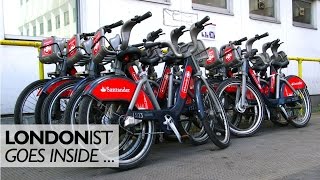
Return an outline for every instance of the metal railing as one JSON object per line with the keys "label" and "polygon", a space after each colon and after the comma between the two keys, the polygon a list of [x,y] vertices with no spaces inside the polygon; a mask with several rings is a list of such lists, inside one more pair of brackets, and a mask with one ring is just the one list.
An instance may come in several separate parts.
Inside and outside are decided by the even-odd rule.
{"label": "metal railing", "polygon": [[320,62],[320,58],[316,58],[300,57],[288,57],[289,60],[293,60],[298,62],[298,75],[301,79],[302,77],[302,73],[303,75],[302,70],[303,72],[302,63],[303,61],[310,62]]}
{"label": "metal railing", "polygon": [[[40,51],[41,43],[42,42],[36,41],[30,41],[14,40],[0,40],[0,45],[18,46],[21,46],[34,47],[38,49],[38,53]],[[39,60],[38,64],[39,62],[38,66],[39,70],[39,77],[40,79],[44,79],[44,67],[43,65]]]}

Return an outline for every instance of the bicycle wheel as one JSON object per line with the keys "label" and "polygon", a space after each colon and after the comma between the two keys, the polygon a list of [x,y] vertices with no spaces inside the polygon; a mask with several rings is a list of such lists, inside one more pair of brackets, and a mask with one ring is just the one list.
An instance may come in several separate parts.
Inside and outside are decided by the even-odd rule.
{"label": "bicycle wheel", "polygon": [[34,117],[35,113],[35,106],[37,102],[39,97],[38,94],[39,92],[42,88],[50,79],[45,79],[41,80],[38,80],[28,85],[20,94],[16,102],[14,110],[14,120],[15,124],[39,124],[42,122],[37,122]]}
{"label": "bicycle wheel", "polygon": [[61,85],[51,93],[50,94],[45,100],[41,112],[41,119],[43,124],[63,124],[63,115],[67,105],[70,98],[69,94],[71,89],[73,88],[77,81],[68,81]]}
{"label": "bicycle wheel", "polygon": [[63,122],[65,124],[80,124],[79,115],[79,104],[81,100],[82,97],[80,96],[82,95],[84,90],[86,87],[87,83],[83,85],[82,85],[77,89],[74,91],[68,102],[64,112],[63,119],[64,117]]}
{"label": "bicycle wheel", "polygon": [[251,83],[247,82],[247,87],[246,85],[247,91],[246,98],[246,107],[243,111],[238,110],[237,105],[239,101],[236,97],[237,95],[237,90],[239,93],[239,97],[241,97],[241,80],[233,78],[232,79],[228,79],[221,83],[217,91],[218,96],[222,103],[225,110],[227,114],[230,127],[231,133],[239,137],[244,137],[251,136],[257,132],[260,127],[264,117],[264,101],[259,92]]}
{"label": "bicycle wheel", "polygon": [[146,158],[150,151],[151,146],[154,142],[155,138],[154,133],[154,121],[143,121],[135,126],[130,128],[124,128],[124,119],[129,103],[127,102],[101,102],[94,99],[88,96],[84,96],[80,103],[79,108],[79,118],[81,124],[115,124],[119,125],[119,169],[128,169],[136,167],[142,163]]}
{"label": "bicycle wheel", "polygon": [[301,90],[297,90],[297,92],[301,99],[301,102],[286,104],[285,108],[287,113],[291,118],[289,118],[288,122],[295,127],[299,128],[304,127],[307,125],[310,120],[311,116],[311,102],[309,94],[307,89],[303,89]]}
{"label": "bicycle wheel", "polygon": [[201,92],[202,96],[202,99],[206,116],[205,117],[202,122],[205,129],[209,137],[214,144],[220,148],[223,149],[228,147],[230,143],[230,131],[228,121],[224,110],[219,100],[214,92],[209,85],[208,85],[204,83],[203,84],[202,88],[204,85],[206,90]]}

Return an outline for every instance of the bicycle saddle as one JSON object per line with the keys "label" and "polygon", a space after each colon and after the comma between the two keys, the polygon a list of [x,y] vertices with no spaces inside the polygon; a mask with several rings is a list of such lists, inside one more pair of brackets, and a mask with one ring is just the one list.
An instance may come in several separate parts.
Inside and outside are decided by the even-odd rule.
{"label": "bicycle saddle", "polygon": [[151,50],[153,49],[149,49],[147,50],[143,53],[144,55],[140,58],[139,62],[140,62],[145,65],[150,65],[154,66],[158,64],[161,59],[158,55],[155,49]]}
{"label": "bicycle saddle", "polygon": [[254,56],[252,60],[251,61],[253,64],[252,68],[254,69],[252,70],[259,71],[263,71],[267,69],[269,67],[270,59],[269,55],[266,53],[261,53],[259,54]]}
{"label": "bicycle saddle", "polygon": [[118,60],[120,60],[120,61],[128,63],[129,62],[137,59],[141,59],[140,58],[142,54],[141,50],[139,48],[135,47],[128,47],[127,49],[120,52],[117,56]]}
{"label": "bicycle saddle", "polygon": [[278,52],[278,57],[275,57],[273,54],[271,57],[271,64],[276,68],[286,68],[288,66],[289,62],[289,61],[286,54],[282,51]]}

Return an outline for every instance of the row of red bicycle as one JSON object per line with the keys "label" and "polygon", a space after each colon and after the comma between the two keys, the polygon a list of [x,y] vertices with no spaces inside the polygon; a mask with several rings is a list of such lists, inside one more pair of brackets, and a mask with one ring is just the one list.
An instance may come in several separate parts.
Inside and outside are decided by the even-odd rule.
{"label": "row of red bicycle", "polygon": [[[43,40],[39,57],[41,62],[45,64],[56,64],[56,71],[47,75],[51,78],[33,82],[24,89],[17,100],[14,113],[16,124],[114,124],[119,125],[119,169],[127,169],[135,167],[142,163],[149,153],[152,145],[156,139],[177,139],[180,143],[188,140],[195,145],[203,144],[210,140],[221,149],[228,147],[230,143],[230,132],[238,137],[251,136],[258,131],[263,120],[268,119],[277,125],[284,126],[290,124],[296,127],[303,127],[307,125],[311,115],[310,99],[305,82],[297,76],[286,76],[280,71],[288,66],[289,62],[285,53],[277,50],[281,44],[279,39],[264,44],[261,53],[252,48],[254,42],[268,36],[268,32],[249,39],[245,38],[230,42],[218,49],[214,47],[207,48],[202,41],[197,39],[198,34],[208,25],[209,17],[204,17],[201,21],[194,23],[187,31],[185,25],[170,31],[170,40],[166,42],[155,41],[163,34],[161,29],[149,33],[141,43],[135,44],[129,44],[131,32],[135,25],[152,16],[151,11],[141,16],[137,16],[125,22],[121,21],[101,27],[95,33],[80,33],[67,40],[62,38],[52,37]],[[190,32],[191,42],[187,43],[179,42],[179,38],[186,32]],[[107,34],[121,26],[120,34],[108,39]],[[155,70],[160,63],[164,63],[163,73],[159,77]],[[76,66],[82,66],[86,70],[77,73]],[[241,49],[240,45],[246,40],[245,48]],[[271,57],[267,52],[268,48],[272,53]]]}

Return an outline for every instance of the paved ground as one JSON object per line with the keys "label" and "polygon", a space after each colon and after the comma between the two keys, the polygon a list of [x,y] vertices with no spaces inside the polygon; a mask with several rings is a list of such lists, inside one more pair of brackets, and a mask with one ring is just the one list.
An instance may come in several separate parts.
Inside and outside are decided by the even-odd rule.
{"label": "paved ground", "polygon": [[290,126],[282,128],[273,126],[266,122],[263,128],[256,136],[248,138],[233,138],[230,147],[224,150],[217,150],[214,145],[210,144],[195,147],[188,144],[166,143],[154,145],[152,152],[145,163],[141,167],[128,171],[121,172],[105,168],[2,168],[1,179],[86,179],[137,179],[141,180],[146,179],[218,179],[274,179],[291,180],[320,179],[320,114],[313,114],[312,119],[307,127],[299,129],[294,128]]}

